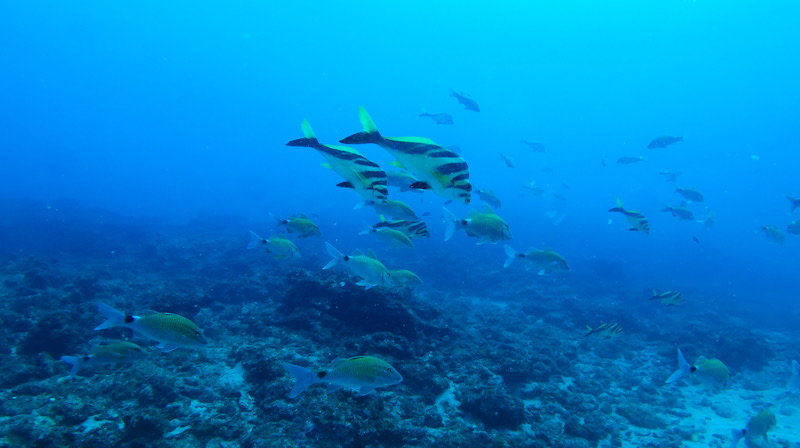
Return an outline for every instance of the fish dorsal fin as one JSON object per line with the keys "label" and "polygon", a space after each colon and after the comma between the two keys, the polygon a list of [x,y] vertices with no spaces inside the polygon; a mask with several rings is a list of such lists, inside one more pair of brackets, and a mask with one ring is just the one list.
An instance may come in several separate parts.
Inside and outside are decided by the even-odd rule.
{"label": "fish dorsal fin", "polygon": [[379,216],[380,222],[385,222],[387,221],[384,215],[382,214],[380,215]]}
{"label": "fish dorsal fin", "polygon": [[304,119],[301,125],[302,131],[303,133],[305,138],[310,139],[316,139],[316,137],[307,119]]}
{"label": "fish dorsal fin", "polygon": [[353,252],[352,256],[363,256],[364,254],[361,250],[357,249]]}
{"label": "fish dorsal fin", "polygon": [[484,204],[483,207],[483,213],[488,214],[494,214],[493,210],[491,208],[488,204]]}
{"label": "fish dorsal fin", "polygon": [[703,363],[704,362],[708,361],[708,357],[707,359],[706,357],[701,355],[701,356],[698,357],[695,362],[695,365],[699,365]]}
{"label": "fish dorsal fin", "polygon": [[336,358],[330,362],[328,368],[333,368],[336,366],[340,365],[343,362],[348,360],[345,358],[338,357]]}
{"label": "fish dorsal fin", "polygon": [[377,260],[378,259],[376,255],[375,255],[371,249],[368,249],[367,252],[367,256],[368,256],[373,259]]}
{"label": "fish dorsal fin", "polygon": [[470,210],[467,216],[467,218],[472,218],[477,215],[479,215],[482,213],[476,210]]}
{"label": "fish dorsal fin", "polygon": [[369,133],[378,132],[377,128],[370,116],[367,112],[364,107],[360,107],[359,112],[359,119],[362,125],[363,131]]}
{"label": "fish dorsal fin", "polygon": [[621,200],[618,197],[616,200],[617,207],[618,207],[622,209],[623,207]]}
{"label": "fish dorsal fin", "polygon": [[[153,310],[149,309],[145,309],[140,312],[137,313],[138,316],[144,316],[148,315],[159,314],[159,313]],[[169,313],[165,313],[163,314],[167,314]]]}
{"label": "fish dorsal fin", "polygon": [[658,296],[658,294],[656,290],[654,288],[652,291],[654,297]]}
{"label": "fish dorsal fin", "polygon": [[306,215],[303,213],[302,213],[298,216],[303,219],[308,219]]}
{"label": "fish dorsal fin", "polygon": [[410,143],[414,143],[430,145],[439,146],[434,142],[428,138],[422,137],[393,137],[391,138],[387,138],[387,140]]}
{"label": "fish dorsal fin", "polygon": [[287,235],[283,233],[280,233],[276,236],[279,238],[284,239],[288,239]]}

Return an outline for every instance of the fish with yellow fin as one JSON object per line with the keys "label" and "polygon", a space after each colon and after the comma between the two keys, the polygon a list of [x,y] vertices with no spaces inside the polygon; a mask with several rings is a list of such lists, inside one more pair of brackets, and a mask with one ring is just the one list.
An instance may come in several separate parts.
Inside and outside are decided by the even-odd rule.
{"label": "fish with yellow fin", "polygon": [[481,240],[476,244],[495,243],[501,241],[510,240],[512,236],[509,226],[501,217],[494,213],[488,205],[484,204],[484,213],[472,210],[465,219],[459,218],[444,206],[442,209],[445,216],[446,228],[445,237],[445,241],[450,240],[456,231],[460,229],[464,230],[468,236],[479,238]]}
{"label": "fish with yellow fin", "polygon": [[383,137],[366,111],[362,106],[359,113],[363,131],[341,139],[340,143],[351,144],[364,144],[371,143],[382,147],[397,159],[397,166],[401,167],[419,179],[411,188],[429,190],[444,198],[466,204],[470,203],[472,188],[469,178],[469,168],[465,160],[455,152],[446,149],[426,138],[418,137]]}
{"label": "fish with yellow fin", "polygon": [[715,358],[708,359],[703,356],[699,356],[693,365],[687,362],[680,349],[678,349],[678,360],[679,366],[678,370],[674,371],[665,382],[668,384],[674,383],[684,378],[689,378],[692,383],[697,382],[718,391],[726,388],[730,376],[730,372],[723,362]]}

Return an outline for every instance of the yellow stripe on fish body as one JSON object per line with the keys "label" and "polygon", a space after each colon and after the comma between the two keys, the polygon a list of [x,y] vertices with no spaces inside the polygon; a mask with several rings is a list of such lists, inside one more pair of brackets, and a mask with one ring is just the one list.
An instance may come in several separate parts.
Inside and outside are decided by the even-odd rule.
{"label": "yellow stripe on fish body", "polygon": [[395,137],[389,138],[381,136],[371,118],[362,106],[359,113],[363,131],[341,140],[341,143],[352,144],[372,143],[381,146],[393,155],[404,168],[421,181],[412,188],[430,189],[435,193],[445,198],[466,204],[470,204],[472,186],[469,180],[469,169],[467,163],[456,153],[440,146],[429,139],[420,137]]}
{"label": "yellow stripe on fish body", "polygon": [[364,198],[384,204],[388,198],[388,181],[386,173],[375,163],[369,160],[352,148],[323,144],[318,141],[308,121],[304,120],[302,124],[304,138],[291,141],[286,145],[291,146],[297,146],[310,147],[316,150],[325,157],[328,162],[327,166],[346,180],[338,185],[340,186],[353,189]]}

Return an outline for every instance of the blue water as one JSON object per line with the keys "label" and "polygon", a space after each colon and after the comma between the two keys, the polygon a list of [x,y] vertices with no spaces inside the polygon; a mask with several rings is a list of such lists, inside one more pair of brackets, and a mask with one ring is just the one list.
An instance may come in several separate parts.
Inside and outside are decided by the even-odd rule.
{"label": "blue water", "polygon": [[[545,280],[571,287],[588,308],[598,290],[628,301],[645,300],[652,289],[685,291],[684,313],[712,312],[753,318],[745,326],[795,330],[799,318],[797,275],[799,236],[787,234],[785,245],[772,242],[758,229],[769,224],[785,229],[800,213],[790,216],[787,195],[799,197],[797,128],[800,99],[798,2],[670,1],[328,2],[85,2],[5,3],[0,6],[0,194],[4,226],[14,222],[20,200],[43,213],[68,200],[90,211],[84,219],[102,221],[107,214],[142,227],[169,225],[195,235],[198,216],[215,216],[232,228],[240,225],[242,249],[250,227],[267,237],[273,229],[271,213],[283,218],[296,213],[318,214],[323,239],[295,240],[305,257],[300,265],[312,271],[327,262],[323,241],[330,241],[345,252],[372,247],[384,262],[418,272],[430,294],[468,294],[477,287],[497,291],[543,280],[517,266],[504,270],[502,245],[481,245],[461,232],[445,244],[441,208],[446,200],[431,193],[390,193],[390,197],[408,202],[426,220],[433,236],[410,251],[389,248],[357,233],[378,220],[370,209],[351,210],[361,199],[350,190],[334,186],[342,179],[319,165],[325,161],[314,149],[285,147],[285,143],[301,136],[300,121],[308,119],[322,143],[333,143],[360,130],[358,107],[365,107],[385,136],[425,136],[442,145],[460,145],[475,187],[493,189],[504,203],[496,212],[510,224],[515,249],[550,247],[568,259],[572,271]],[[697,188],[706,202],[689,205],[698,221],[713,211],[716,226],[674,219],[661,208],[681,203],[675,186]],[[9,239],[5,251],[20,256],[63,256],[70,248]],[[651,235],[630,232],[621,215],[607,212],[617,200],[649,217]],[[377,145],[360,145],[358,151],[387,169],[392,158]],[[482,107],[479,113],[465,110],[449,94],[451,89],[468,92]],[[443,127],[417,115],[424,111],[452,113],[456,125]],[[664,149],[647,149],[648,142],[661,135],[683,136],[685,141]],[[483,206],[475,194],[471,205],[447,204],[459,217]],[[645,156],[643,163],[622,166],[614,161],[621,156]],[[521,138],[544,143],[546,153],[532,153]],[[521,188],[532,181],[547,190],[540,198]],[[659,171],[681,171],[677,183],[667,183]],[[513,158],[516,168],[507,168],[500,154]]]}

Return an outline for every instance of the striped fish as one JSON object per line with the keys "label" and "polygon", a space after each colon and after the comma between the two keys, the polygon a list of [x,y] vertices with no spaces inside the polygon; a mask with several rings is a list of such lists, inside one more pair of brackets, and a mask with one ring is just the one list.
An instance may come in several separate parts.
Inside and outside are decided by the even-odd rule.
{"label": "striped fish", "polygon": [[357,151],[351,148],[323,144],[318,141],[308,121],[304,120],[301,125],[305,137],[287,142],[286,146],[303,147],[311,147],[321,153],[329,162],[323,166],[328,167],[344,178],[346,181],[336,185],[340,187],[351,188],[367,200],[385,204],[388,199],[387,175],[377,164],[367,159]]}
{"label": "striped fish", "polygon": [[620,200],[617,198],[617,206],[608,210],[610,212],[617,212],[623,215],[631,226],[628,230],[642,232],[648,236],[650,231],[648,219],[642,214],[636,211],[624,209]]}
{"label": "striped fish", "polygon": [[598,337],[602,339],[611,339],[620,335],[623,331],[621,327],[618,323],[604,323],[597,327],[598,328],[593,329],[587,325],[587,332],[583,337],[594,336]]}
{"label": "striped fish", "polygon": [[430,237],[430,234],[425,223],[423,221],[415,220],[396,220],[388,221],[382,218],[381,222],[374,225],[373,228],[377,229],[384,228],[388,228],[400,231],[406,234],[410,238],[426,238]]}
{"label": "striped fish", "polygon": [[663,304],[669,306],[673,306],[683,302],[684,300],[682,293],[675,291],[669,291],[663,292],[659,294],[656,290],[653,290],[653,296],[648,300],[659,300]]}
{"label": "striped fish", "polygon": [[416,189],[429,189],[439,196],[469,205],[472,188],[469,179],[469,169],[467,163],[456,153],[439,146],[427,138],[415,137],[387,138],[381,135],[366,110],[362,107],[359,113],[363,131],[342,139],[339,143],[352,144],[363,144],[372,143],[381,146],[393,155],[401,166],[420,180],[410,186]]}

